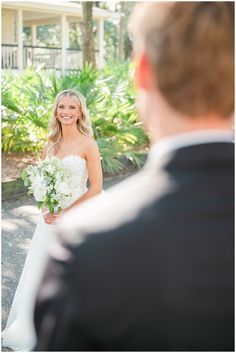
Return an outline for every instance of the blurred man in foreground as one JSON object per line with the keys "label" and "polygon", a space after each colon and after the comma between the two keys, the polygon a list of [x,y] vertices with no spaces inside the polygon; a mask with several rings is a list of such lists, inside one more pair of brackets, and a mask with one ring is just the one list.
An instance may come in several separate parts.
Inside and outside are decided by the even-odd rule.
{"label": "blurred man in foreground", "polygon": [[35,319],[39,350],[90,351],[98,350],[107,351],[228,351],[234,349],[234,224],[233,220],[234,170],[234,147],[232,141],[232,120],[234,96],[234,4],[230,2],[154,2],[137,6],[132,17],[131,24],[136,64],[136,78],[138,111],[150,136],[152,145],[148,160],[142,171],[110,190],[105,198],[98,197],[80,206],[62,219],[58,227],[58,247],[52,250],[48,266],[36,302]]}

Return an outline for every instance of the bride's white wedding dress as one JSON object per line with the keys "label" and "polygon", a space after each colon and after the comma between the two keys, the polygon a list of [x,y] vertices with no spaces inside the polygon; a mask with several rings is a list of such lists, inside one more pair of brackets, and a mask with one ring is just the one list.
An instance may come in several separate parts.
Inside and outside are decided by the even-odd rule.
{"label": "bride's white wedding dress", "polygon": [[[37,291],[46,263],[48,250],[55,240],[54,226],[45,223],[42,215],[41,215],[34,234],[32,240],[18,286],[17,287],[13,301],[5,330],[2,333],[2,347],[8,347],[16,351],[31,351],[34,347],[36,343],[36,336],[33,321],[33,316],[35,299]],[[72,198],[68,204],[67,207],[73,203],[87,191],[86,184],[88,177],[88,175],[86,160],[76,155],[71,155],[62,159],[61,163],[71,169],[76,176],[78,182],[78,186],[74,193]]]}

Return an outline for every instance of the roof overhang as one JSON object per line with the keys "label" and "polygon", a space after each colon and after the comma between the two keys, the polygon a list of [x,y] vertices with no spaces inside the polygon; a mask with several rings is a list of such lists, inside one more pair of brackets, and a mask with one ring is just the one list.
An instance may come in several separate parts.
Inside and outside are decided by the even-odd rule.
{"label": "roof overhang", "polygon": [[[53,0],[50,4],[48,0],[40,0],[36,1],[2,1],[2,8],[9,9],[21,9],[27,11],[36,11],[42,13],[54,15],[54,16],[64,14],[68,16],[78,17],[82,18],[82,5],[78,4],[68,1],[60,1],[54,2]],[[93,7],[93,19],[120,19],[120,14],[106,10],[95,7]]]}

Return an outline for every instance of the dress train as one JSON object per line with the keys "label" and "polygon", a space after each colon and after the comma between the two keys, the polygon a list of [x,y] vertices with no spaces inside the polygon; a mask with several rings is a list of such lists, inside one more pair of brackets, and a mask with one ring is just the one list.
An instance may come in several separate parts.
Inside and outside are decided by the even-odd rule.
{"label": "dress train", "polygon": [[37,225],[32,240],[31,244],[20,279],[19,283],[17,287],[11,308],[6,327],[2,333],[2,343],[3,347],[7,347],[12,349],[15,351],[30,351],[35,347],[36,341],[36,336],[33,321],[33,316],[35,299],[39,283],[40,283],[43,272],[46,265],[48,250],[55,239],[55,235],[53,231],[54,226],[46,224],[42,216],[41,217]]}

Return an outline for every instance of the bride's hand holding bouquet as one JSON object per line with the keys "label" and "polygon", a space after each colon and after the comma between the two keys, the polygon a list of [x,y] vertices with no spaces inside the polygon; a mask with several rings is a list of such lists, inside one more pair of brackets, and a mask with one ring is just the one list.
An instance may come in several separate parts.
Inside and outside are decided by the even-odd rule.
{"label": "bride's hand holding bouquet", "polygon": [[22,176],[24,183],[28,190],[28,194],[33,194],[39,208],[42,209],[44,218],[46,223],[51,224],[55,223],[57,216],[65,208],[72,196],[76,186],[76,181],[72,172],[69,168],[65,168],[61,163],[60,159],[54,156],[53,156],[42,161],[36,166],[29,166],[23,171]]}

